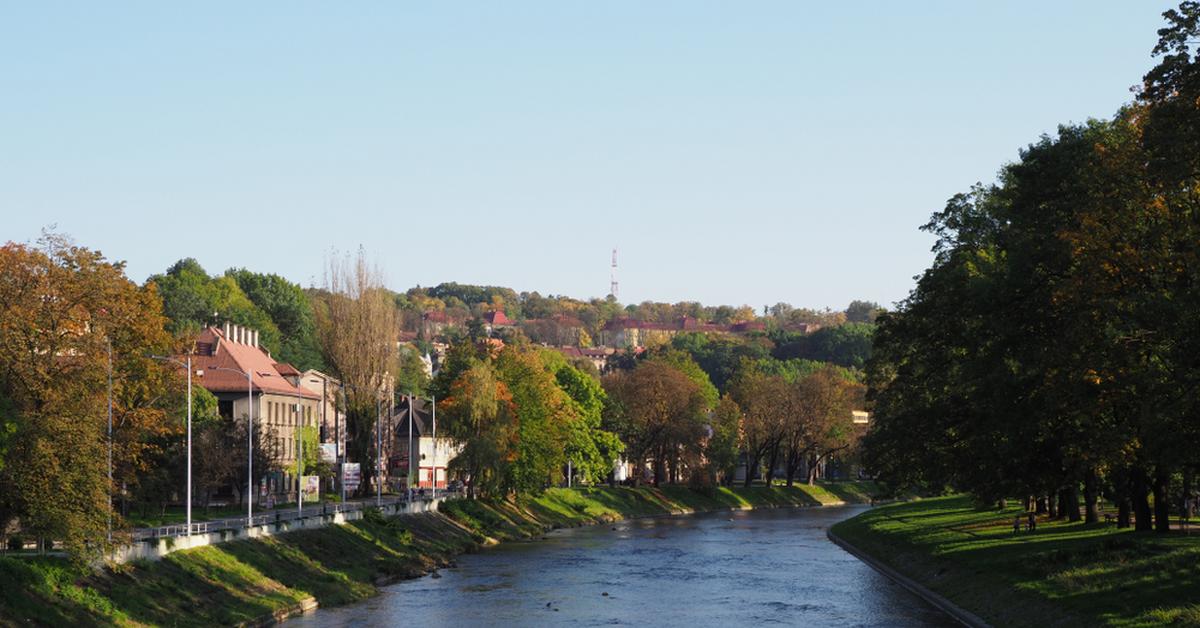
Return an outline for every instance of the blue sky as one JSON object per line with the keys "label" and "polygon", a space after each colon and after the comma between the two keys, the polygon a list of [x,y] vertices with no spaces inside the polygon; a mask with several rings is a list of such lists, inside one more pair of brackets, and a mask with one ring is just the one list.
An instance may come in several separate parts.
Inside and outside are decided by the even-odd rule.
{"label": "blue sky", "polygon": [[1112,115],[1154,62],[1149,55],[1168,2],[1077,1],[1075,2],[560,2],[196,3],[5,3],[0,13],[0,240],[31,241],[49,224],[128,266],[138,282],[183,257],[195,257],[212,273],[237,265],[318,285],[328,255],[364,247],[396,290],[454,280],[583,297],[607,294],[611,248],[619,247],[621,300],[844,307],[854,297],[890,303],[904,297],[930,260],[931,239],[916,229],[952,195],[994,175],[1023,146],[1062,123]]}

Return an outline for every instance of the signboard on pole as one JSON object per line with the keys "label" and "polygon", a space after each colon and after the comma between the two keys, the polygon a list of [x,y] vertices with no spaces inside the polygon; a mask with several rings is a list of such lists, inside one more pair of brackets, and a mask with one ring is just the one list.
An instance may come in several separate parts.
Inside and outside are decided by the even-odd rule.
{"label": "signboard on pole", "polygon": [[305,500],[318,501],[320,494],[320,476],[311,475],[309,476],[303,476],[302,481],[303,493]]}
{"label": "signboard on pole", "polygon": [[361,481],[361,474],[360,463],[343,463],[343,484],[347,492],[352,492],[358,488]]}
{"label": "signboard on pole", "polygon": [[324,443],[320,445],[320,461],[326,463],[332,464],[336,462],[337,444],[333,443]]}

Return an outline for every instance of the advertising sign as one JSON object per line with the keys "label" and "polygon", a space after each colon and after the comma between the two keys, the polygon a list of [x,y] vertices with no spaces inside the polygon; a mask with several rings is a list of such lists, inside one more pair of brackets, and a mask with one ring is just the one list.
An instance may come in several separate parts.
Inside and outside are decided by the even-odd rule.
{"label": "advertising sign", "polygon": [[302,482],[303,492],[305,500],[316,501],[319,499],[320,493],[320,476],[302,476]]}
{"label": "advertising sign", "polygon": [[320,461],[326,463],[336,463],[337,444],[333,443],[324,443],[320,445]]}
{"label": "advertising sign", "polygon": [[347,492],[351,492],[357,489],[361,481],[361,472],[359,463],[343,463],[343,483]]}

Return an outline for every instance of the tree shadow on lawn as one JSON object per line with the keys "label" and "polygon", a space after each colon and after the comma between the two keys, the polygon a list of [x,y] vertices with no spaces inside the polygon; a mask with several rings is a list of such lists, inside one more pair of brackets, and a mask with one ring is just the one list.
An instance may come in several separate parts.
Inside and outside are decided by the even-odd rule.
{"label": "tree shadow on lawn", "polygon": [[975,540],[943,544],[939,557],[953,561],[959,568],[999,575],[1019,588],[1069,606],[1074,611],[1099,620],[1117,618],[1132,620],[1160,606],[1179,608],[1200,603],[1200,572],[1195,566],[1200,560],[1200,546],[1179,545],[1146,533],[1096,534],[1096,530],[1080,527],[1077,533],[1064,535],[1061,528],[1048,528],[1040,540],[1037,535],[1013,537],[1013,543],[1001,543],[1004,539],[995,537],[992,545],[968,547]]}
{"label": "tree shadow on lawn", "polygon": [[233,557],[214,547],[208,547],[168,556],[159,561],[140,563],[121,573],[108,572],[96,578],[93,585],[113,600],[114,605],[136,621],[154,625],[158,624],[206,626],[216,624],[229,625],[260,619],[278,609],[297,603],[301,596],[246,566],[237,564]]}
{"label": "tree shadow on lawn", "polygon": [[379,545],[339,526],[332,526],[316,531],[299,531],[279,536],[226,544],[225,550],[241,562],[252,566],[290,588],[312,595],[322,605],[337,605],[368,597],[376,591],[373,582],[378,562],[388,552]]}
{"label": "tree shadow on lawn", "polygon": [[871,484],[852,482],[833,482],[829,483],[819,483],[814,486],[825,490],[844,502],[851,503],[867,503],[871,501],[875,498],[874,492],[875,486]]}

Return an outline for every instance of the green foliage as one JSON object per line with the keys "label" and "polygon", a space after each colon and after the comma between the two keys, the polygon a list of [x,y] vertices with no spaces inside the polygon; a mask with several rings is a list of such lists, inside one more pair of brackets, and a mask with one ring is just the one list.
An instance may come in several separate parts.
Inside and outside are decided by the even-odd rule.
{"label": "green foliage", "polygon": [[797,358],[822,362],[828,362],[849,368],[862,369],[871,355],[872,341],[875,325],[868,323],[848,323],[841,325],[821,328],[809,334],[780,334],[776,340],[778,344],[772,355],[780,360],[788,360]]}
{"label": "green foliage", "polygon": [[424,363],[417,347],[410,345],[403,345],[398,352],[398,366],[396,373],[395,392],[399,395],[407,395],[424,396],[431,383],[430,378],[426,372]]}
{"label": "green foliage", "polygon": [[147,282],[155,285],[162,298],[163,312],[168,319],[168,331],[178,334],[195,332],[207,325],[227,321],[260,331],[260,345],[275,354],[279,354],[282,340],[280,331],[267,312],[260,308],[246,295],[232,276],[210,277],[195,259],[187,258],[173,265],[163,274],[151,276]]}
{"label": "green foliage", "polygon": [[288,362],[302,371],[310,369],[325,370],[326,366],[317,341],[313,310],[308,296],[301,287],[277,275],[256,273],[243,269],[226,270],[225,277],[231,277],[242,291],[254,305],[269,316],[273,324],[278,328],[281,340],[275,358],[280,361]]}

